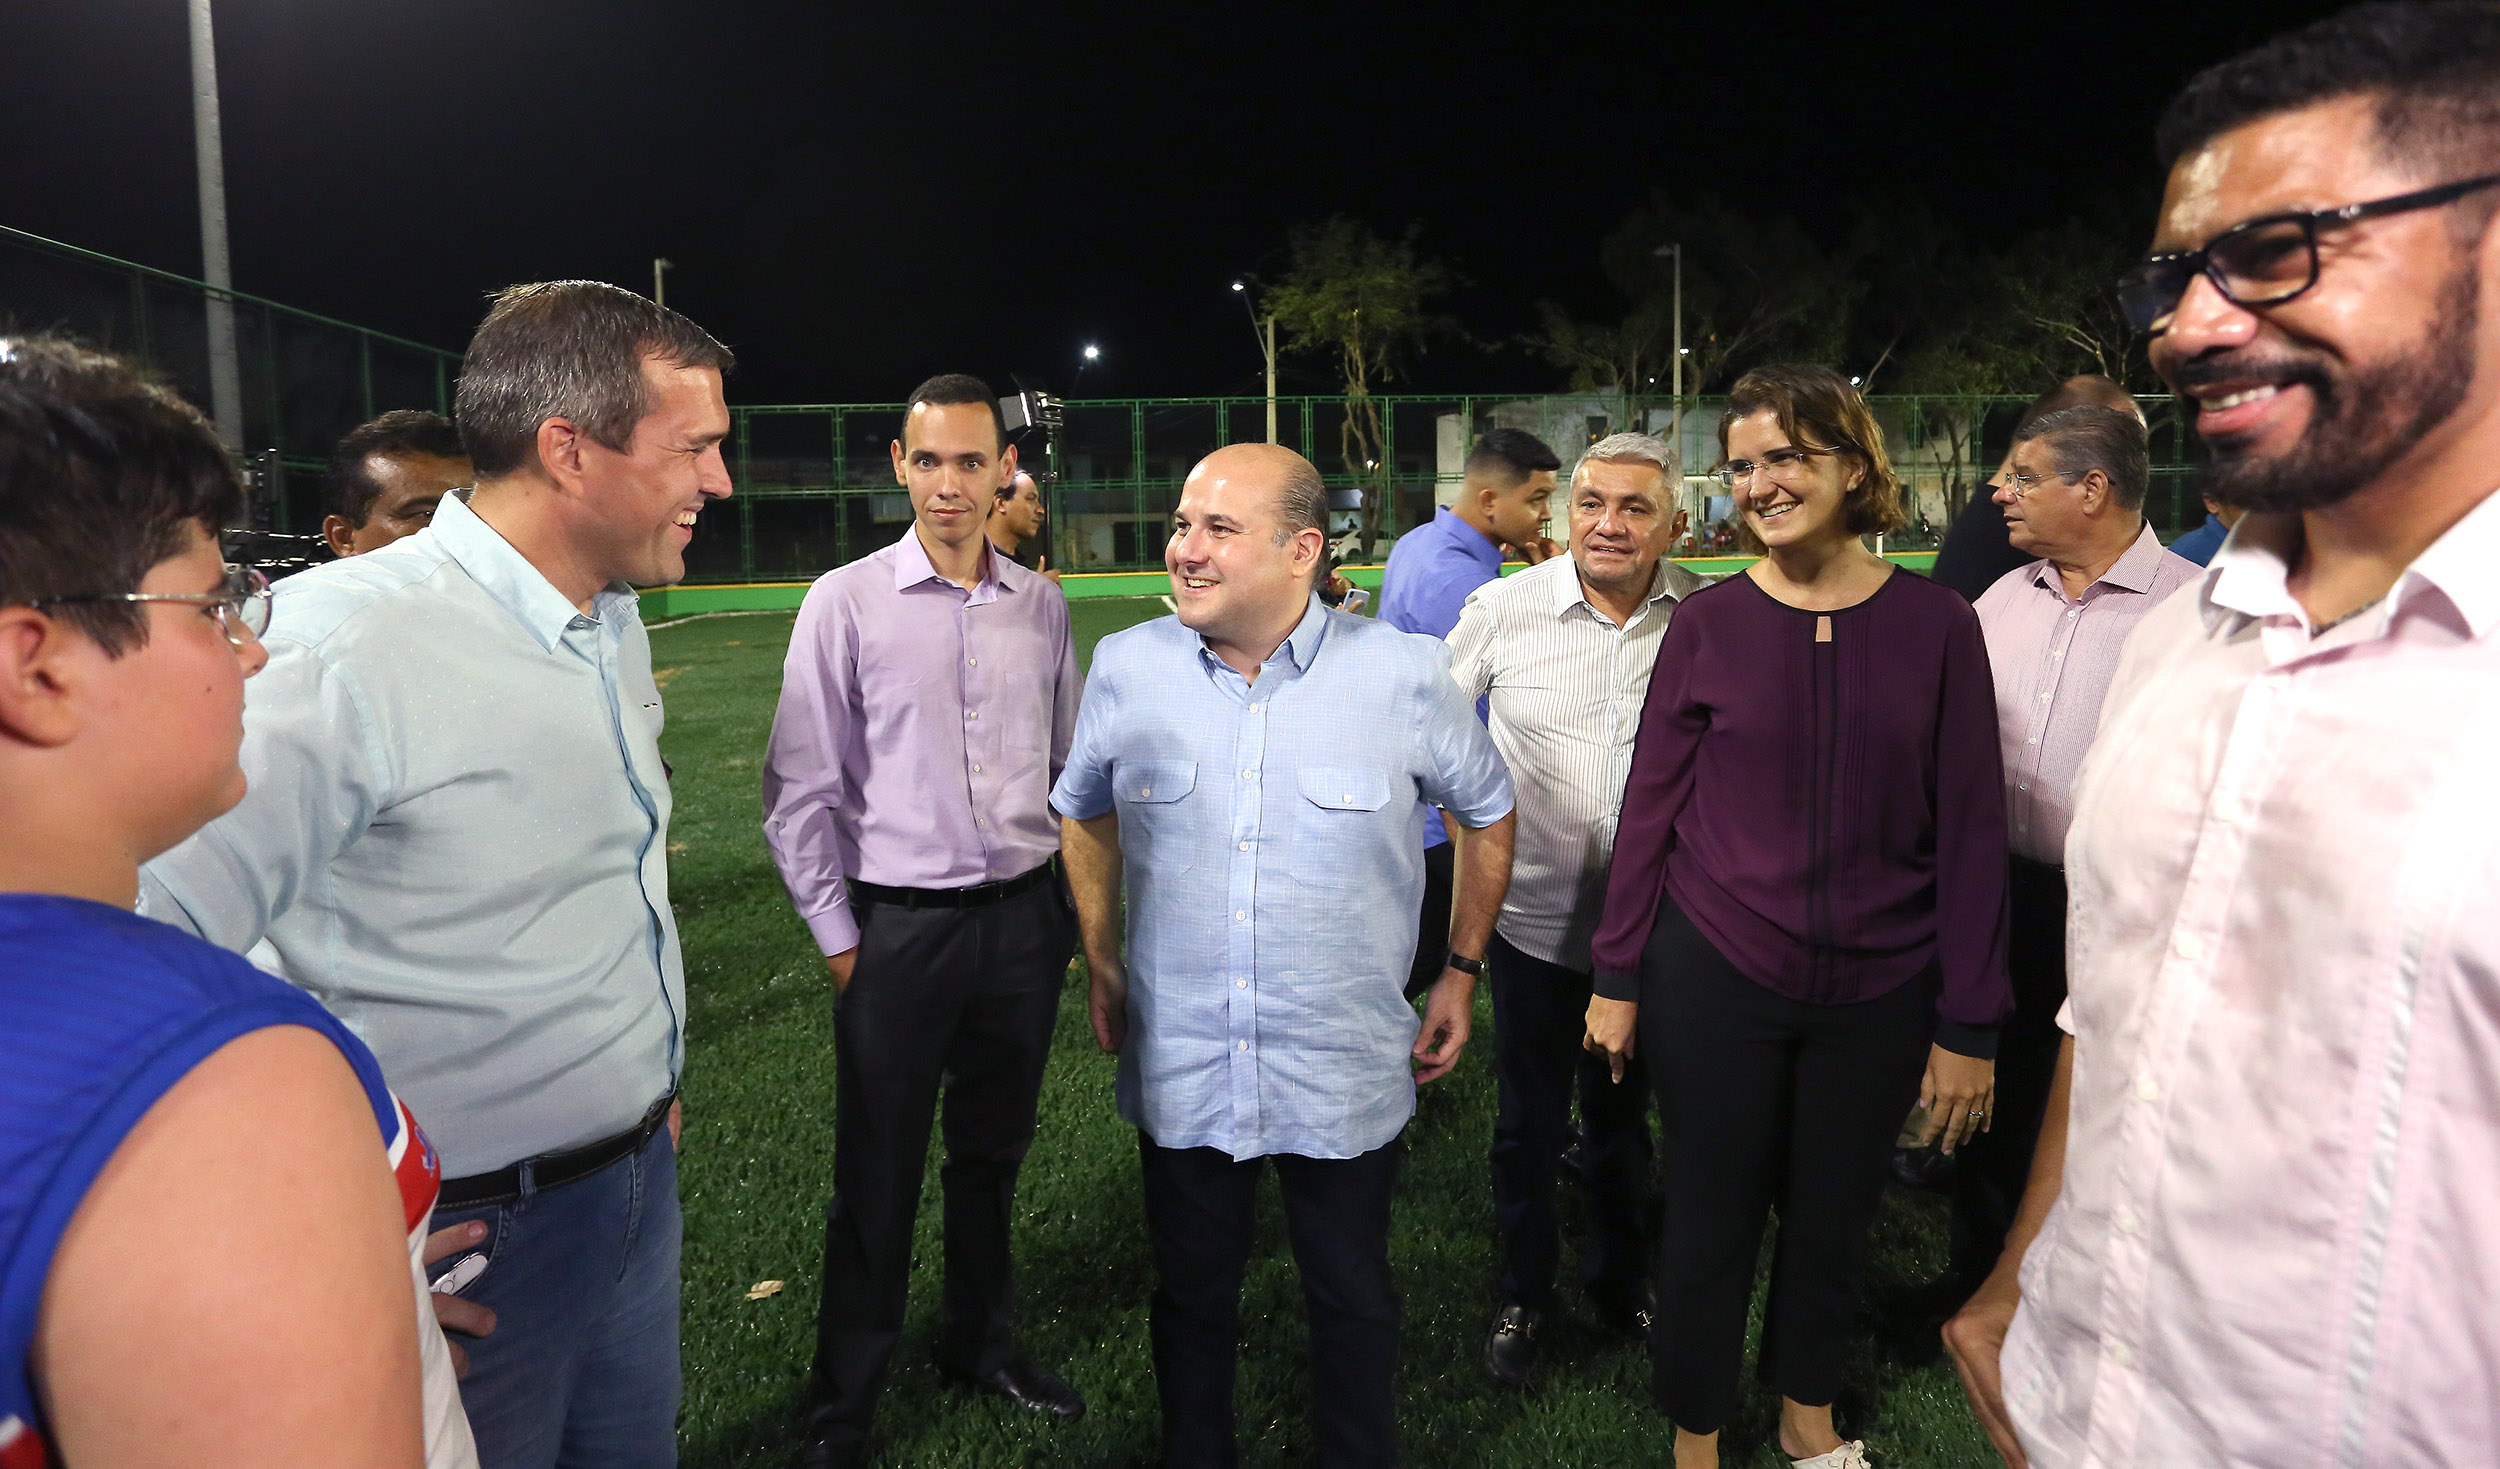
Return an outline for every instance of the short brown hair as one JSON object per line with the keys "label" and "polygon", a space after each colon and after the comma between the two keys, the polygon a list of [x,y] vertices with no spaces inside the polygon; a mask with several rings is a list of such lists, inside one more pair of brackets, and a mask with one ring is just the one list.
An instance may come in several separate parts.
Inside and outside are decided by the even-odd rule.
{"label": "short brown hair", "polygon": [[[1775,364],[1748,371],[1732,388],[1718,427],[1722,461],[1726,459],[1729,430],[1736,421],[1769,410],[1791,442],[1804,447],[1834,450],[1862,471],[1861,485],[1845,500],[1845,525],[1855,535],[1885,534],[1908,523],[1899,478],[1891,465],[1880,429],[1862,395],[1834,370],[1811,364]],[[1736,523],[1737,540],[1744,550],[1759,555],[1766,549],[1739,517]]]}
{"label": "short brown hair", "polygon": [[[54,599],[134,592],[151,569],[185,550],[189,525],[213,537],[243,510],[243,490],[235,466],[212,428],[197,410],[120,359],[55,338],[0,337],[0,606],[42,605]],[[146,644],[144,607],[126,602],[72,601],[52,612],[114,657]]]}
{"label": "short brown hair", "polygon": [[897,442],[908,444],[908,432],[914,411],[923,404],[938,406],[966,406],[978,404],[987,408],[992,419],[1001,456],[1007,447],[1005,423],[996,395],[984,381],[969,374],[947,373],[931,377],[915,388],[907,400],[897,434]]}
{"label": "short brown hair", "polygon": [[596,443],[621,453],[629,447],[634,427],[651,411],[642,363],[653,356],[677,368],[706,367],[726,375],[734,366],[734,354],[690,320],[633,292],[601,282],[575,280],[515,285],[499,293],[467,349],[456,394],[456,416],[462,441],[479,478],[495,478],[535,463],[537,430],[550,418],[567,418]]}

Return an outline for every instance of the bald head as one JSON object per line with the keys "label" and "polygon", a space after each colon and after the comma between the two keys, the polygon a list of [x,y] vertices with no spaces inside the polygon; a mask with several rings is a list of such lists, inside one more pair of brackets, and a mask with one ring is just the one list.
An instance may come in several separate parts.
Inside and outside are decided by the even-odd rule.
{"label": "bald head", "polygon": [[2022,416],[2017,430],[2049,414],[2077,407],[2105,408],[2130,415],[2140,424],[2144,422],[2142,410],[2132,397],[2118,382],[2100,374],[2085,374],[2069,378],[2033,402]]}
{"label": "bald head", "polygon": [[1277,445],[1248,443],[1223,447],[1206,457],[1190,474],[1193,481],[1204,475],[1239,484],[1264,488],[1272,498],[1277,523],[1276,538],[1279,545],[1304,529],[1325,531],[1327,508],[1324,481],[1314,465],[1300,454]]}

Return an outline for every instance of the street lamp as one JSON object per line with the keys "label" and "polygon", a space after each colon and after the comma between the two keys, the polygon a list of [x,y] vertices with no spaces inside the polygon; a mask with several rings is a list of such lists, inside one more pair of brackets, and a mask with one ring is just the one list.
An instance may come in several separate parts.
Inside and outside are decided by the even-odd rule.
{"label": "street lamp", "polygon": [[202,279],[209,288],[205,300],[212,415],[221,436],[237,455],[244,451],[242,409],[223,174],[219,98],[210,0],[190,0],[188,8],[194,115],[196,164],[203,257]]}
{"label": "street lamp", "polygon": [[1277,376],[1274,314],[1267,315],[1262,333],[1260,320],[1249,300],[1245,282],[1237,280],[1230,285],[1233,291],[1240,294],[1254,332],[1254,339],[1260,342],[1264,357],[1266,374],[1266,418],[1267,442],[1272,445],[1279,443],[1277,412]]}
{"label": "street lamp", "polygon": [[663,257],[653,260],[654,287],[653,300],[656,305],[665,307],[665,273],[673,267],[673,261]]}
{"label": "street lamp", "polygon": [[1075,387],[1081,385],[1084,371],[1101,359],[1101,351],[1098,345],[1089,343],[1082,348],[1080,355],[1080,362],[1070,396],[1074,397]]}

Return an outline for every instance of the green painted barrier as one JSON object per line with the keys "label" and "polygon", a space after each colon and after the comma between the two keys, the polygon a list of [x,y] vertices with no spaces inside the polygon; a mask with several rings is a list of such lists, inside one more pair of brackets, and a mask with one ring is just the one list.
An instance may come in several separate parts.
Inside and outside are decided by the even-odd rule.
{"label": "green painted barrier", "polygon": [[[642,615],[647,624],[711,613],[797,610],[811,582],[771,582],[763,583],[680,586],[647,589],[640,594]],[[1060,585],[1070,599],[1154,596],[1169,593],[1169,579],[1163,572],[1066,573]],[[1678,564],[1713,580],[1751,566],[1755,557],[1738,556],[1678,558]],[[1377,565],[1342,566],[1341,572],[1356,585],[1378,593],[1384,568]],[[1927,575],[1936,557],[1934,551],[1888,553],[1886,558],[1907,569]],[[1524,569],[1524,563],[1505,563],[1504,575]]]}

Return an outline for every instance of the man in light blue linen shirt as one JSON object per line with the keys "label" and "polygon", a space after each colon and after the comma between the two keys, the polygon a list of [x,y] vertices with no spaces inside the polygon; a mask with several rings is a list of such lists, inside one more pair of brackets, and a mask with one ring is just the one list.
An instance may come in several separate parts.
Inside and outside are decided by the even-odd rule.
{"label": "man in light blue linen shirt", "polygon": [[479,483],[442,501],[430,528],[390,546],[287,578],[275,591],[267,668],[247,694],[242,760],[250,791],[236,809],[145,869],[145,911],[237,951],[267,937],[287,973],[359,1031],[439,1150],[445,1175],[436,1228],[474,1226],[479,1248],[437,1266],[500,1320],[474,1347],[463,1394],[484,1466],[670,1466],[679,1389],[675,1089],[683,1058],[684,979],[666,877],[670,791],[657,744],[663,718],[633,585],[677,581],[701,511],[732,490],[721,457],[727,351],[687,319],[610,285],[563,282],[507,289],[472,339],[459,385],[459,422]]}
{"label": "man in light blue linen shirt", "polygon": [[[1274,1157],[1310,1309],[1314,1433],[1322,1465],[1387,1464],[1397,1455],[1393,1389],[1400,1306],[1386,1248],[1398,1136],[1414,1108],[1414,1085],[1448,1072],[1467,1040],[1474,982],[1509,877],[1512,785],[1489,736],[1447,674],[1439,642],[1325,608],[1312,594],[1324,551],[1325,488],[1309,462],[1274,445],[1237,445],[1208,456],[1187,479],[1166,554],[1178,614],[1106,638],[1098,648],[1068,761],[1053,794],[1090,971],[1096,1038],[1119,1056],[1118,1108],[1139,1129],[1146,1213],[1159,1276],[1150,1322],[1168,1465],[1231,1463],[1234,1341],[1262,1158]],[[1446,964],[1420,1026],[1400,990],[1411,959],[1422,880],[1419,797],[1447,810],[1462,833]],[[1129,927],[1123,966],[1119,912],[1124,873]]]}

